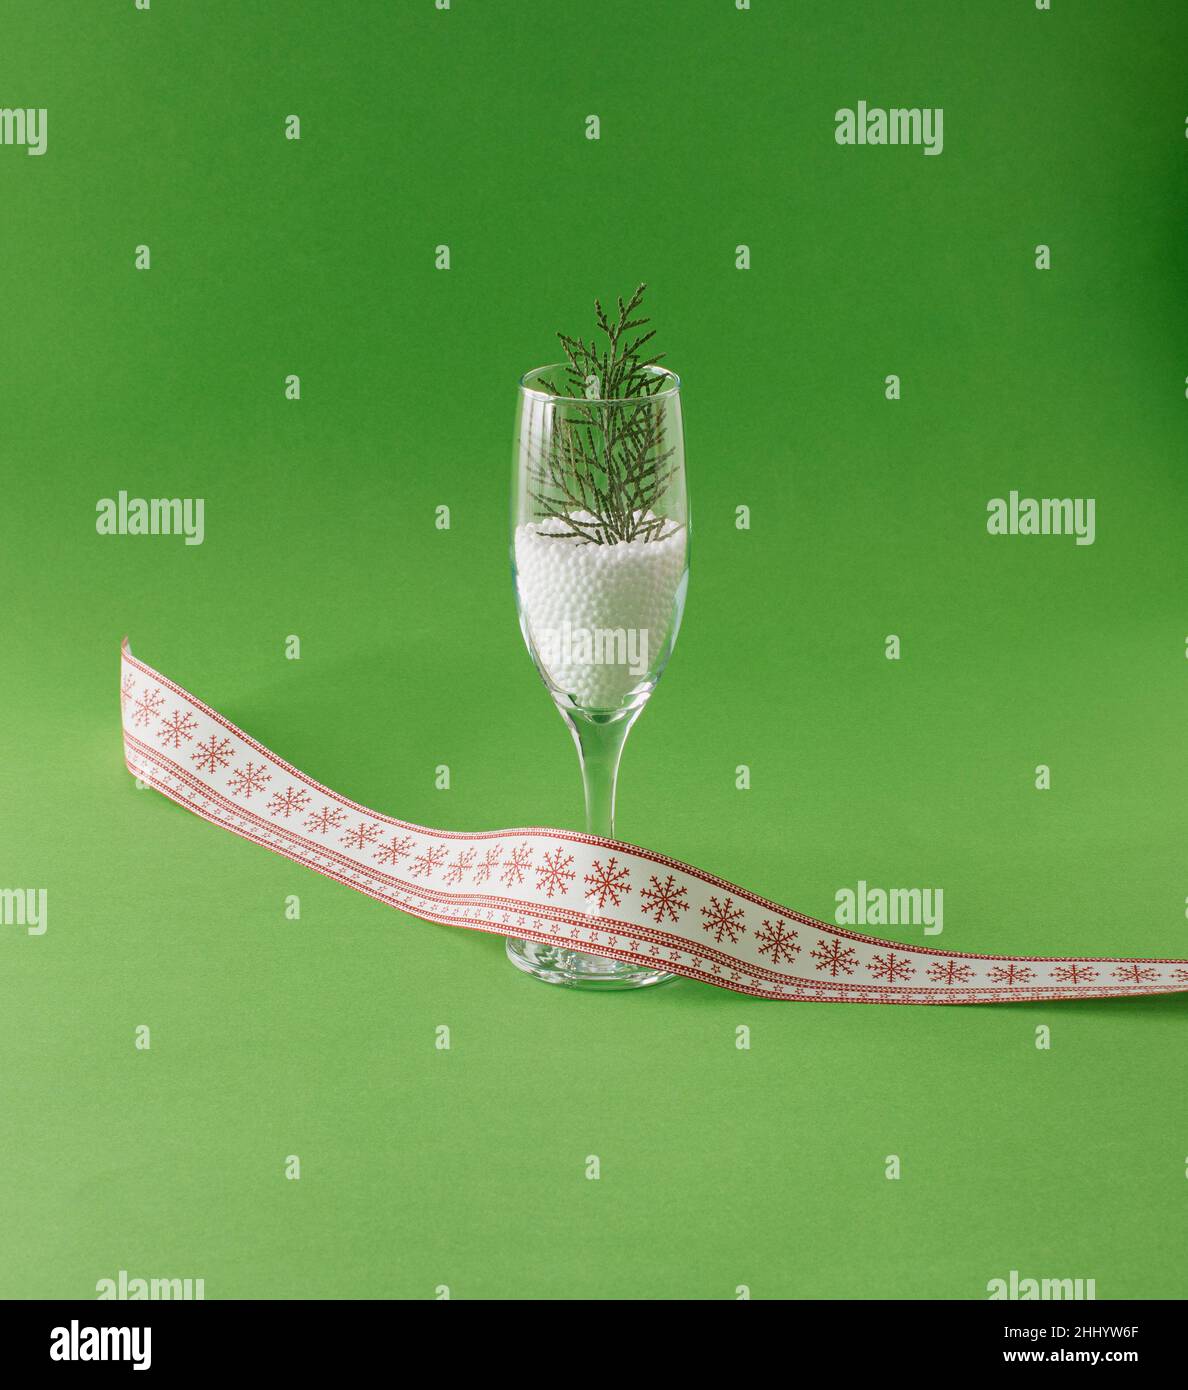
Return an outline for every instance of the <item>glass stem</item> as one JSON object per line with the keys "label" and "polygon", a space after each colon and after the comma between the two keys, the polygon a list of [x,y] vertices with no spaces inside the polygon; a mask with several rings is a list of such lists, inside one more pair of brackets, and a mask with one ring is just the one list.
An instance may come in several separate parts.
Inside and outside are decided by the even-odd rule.
{"label": "glass stem", "polygon": [[587,833],[613,838],[617,778],[621,756],[627,736],[637,717],[642,712],[642,708],[605,715],[573,711],[565,713],[577,746],[584,785]]}

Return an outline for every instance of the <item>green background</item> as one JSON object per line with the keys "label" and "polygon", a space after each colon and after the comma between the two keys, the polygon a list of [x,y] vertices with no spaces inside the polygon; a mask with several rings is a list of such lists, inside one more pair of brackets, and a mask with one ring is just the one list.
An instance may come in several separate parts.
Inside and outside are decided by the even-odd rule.
{"label": "green background", "polygon": [[[134,784],[122,766],[116,697],[118,638],[304,770],[364,805],[447,829],[578,823],[581,790],[572,745],[521,645],[507,567],[507,505],[516,377],[556,355],[554,331],[592,328],[592,302],[649,281],[648,304],[684,391],[695,538],[686,622],[668,674],[626,748],[618,832],[828,919],[841,886],[943,886],[946,947],[985,952],[1186,956],[1184,458],[1187,11],[1180,0],[982,0],[790,0],[574,3],[570,0],[342,0],[338,3],[2,2],[0,104],[49,108],[48,154],[0,146],[0,458],[3,467],[2,886],[48,888],[48,932],[0,927],[0,1296],[89,1296],[105,1276],[202,1276],[212,1297],[578,1298],[880,1297],[982,1298],[996,1276],[1096,1278],[1098,1297],[1186,1297],[1186,997],[969,1008],[774,1004],[695,984],[598,998],[546,987],[513,971],[499,938],[422,924],[222,832]],[[1097,542],[986,535],[986,502],[1010,491],[1097,499]],[[95,504],[118,493],[206,498],[206,542],[96,535]],[[943,107],[945,149],[838,147],[834,110],[858,104]]]}

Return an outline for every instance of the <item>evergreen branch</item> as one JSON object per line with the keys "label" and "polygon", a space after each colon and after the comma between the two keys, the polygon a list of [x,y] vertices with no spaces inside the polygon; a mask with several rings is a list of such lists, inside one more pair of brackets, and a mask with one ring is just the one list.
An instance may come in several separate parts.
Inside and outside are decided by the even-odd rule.
{"label": "evergreen branch", "polygon": [[[563,523],[564,529],[549,533],[594,544],[667,539],[680,525],[654,512],[677,473],[676,446],[664,447],[666,413],[663,405],[651,399],[667,381],[663,374],[654,370],[664,354],[644,359],[640,355],[656,336],[653,328],[634,338],[630,336],[650,322],[637,314],[647,286],[640,283],[627,303],[619,295],[613,315],[595,300],[595,322],[606,346],[561,333],[557,335],[566,359],[563,368],[570,384],[568,393],[559,390],[554,380],[542,379],[540,384],[558,400],[554,403],[547,441],[528,462],[529,493],[539,516]],[[592,383],[598,394],[586,395]]]}

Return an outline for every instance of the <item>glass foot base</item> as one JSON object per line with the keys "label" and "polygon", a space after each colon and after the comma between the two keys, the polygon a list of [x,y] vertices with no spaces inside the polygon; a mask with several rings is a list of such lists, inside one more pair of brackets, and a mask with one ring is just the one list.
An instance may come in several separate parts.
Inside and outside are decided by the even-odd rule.
{"label": "glass foot base", "polygon": [[667,982],[678,977],[659,969],[589,955],[555,946],[526,940],[506,939],[506,949],[509,959],[520,970],[540,980],[550,983],[585,989],[606,990],[635,988]]}

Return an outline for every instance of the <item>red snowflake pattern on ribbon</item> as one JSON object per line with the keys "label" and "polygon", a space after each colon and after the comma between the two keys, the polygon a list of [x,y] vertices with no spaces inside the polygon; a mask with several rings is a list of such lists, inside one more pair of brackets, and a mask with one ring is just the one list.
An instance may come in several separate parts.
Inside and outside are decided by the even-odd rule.
{"label": "red snowflake pattern on ribbon", "polygon": [[565,855],[562,847],[557,847],[551,852],[545,851],[542,857],[544,862],[537,867],[537,877],[536,890],[545,892],[547,898],[552,899],[555,891],[564,895],[570,882],[576,877],[576,873],[569,867],[574,861],[573,855]]}
{"label": "red snowflake pattern on ribbon", "polygon": [[192,741],[194,732],[198,727],[197,723],[188,712],[175,708],[171,716],[161,718],[161,725],[157,731],[157,736],[161,741],[163,747],[180,748],[183,742]]}
{"label": "red snowflake pattern on ribbon", "polygon": [[1115,979],[1129,983],[1141,983],[1153,981],[1159,976],[1156,967],[1138,965],[1137,962],[1117,967],[1112,973]]}
{"label": "red snowflake pattern on ribbon", "polygon": [[774,922],[764,918],[762,925],[763,929],[755,933],[755,939],[759,944],[760,955],[769,955],[773,965],[777,965],[783,960],[790,963],[802,948],[797,941],[798,933],[795,929],[788,929],[788,923],[782,919],[778,919]]}
{"label": "red snowflake pattern on ribbon", "polygon": [[712,935],[715,941],[720,943],[727,939],[732,943],[736,943],[741,935],[746,933],[747,929],[743,923],[744,913],[740,907],[734,906],[732,897],[727,896],[721,902],[711,895],[709,904],[700,909],[702,914],[706,919],[701,925],[703,930]]}
{"label": "red snowflake pattern on ribbon", "polygon": [[[133,774],[201,817],[425,919],[532,938],[567,949],[611,952],[636,962],[652,957],[663,968],[759,997],[869,1003],[984,1003],[1008,999],[1152,994],[1188,990],[1188,959],[999,957],[956,954],[849,933],[756,897],[740,887],[662,855],[605,839],[543,828],[455,835],[393,821],[320,787],[162,675],[136,661],[125,643],[120,683],[126,761]],[[690,940],[695,920],[711,943],[704,952]],[[395,865],[378,875],[367,864]],[[349,859],[336,851],[347,844]]]}
{"label": "red snowflake pattern on ribbon", "polygon": [[369,824],[361,818],[355,827],[348,830],[341,838],[339,842],[357,851],[364,850],[374,844],[383,833],[383,829],[380,825]]}
{"label": "red snowflake pattern on ribbon", "polygon": [[1012,986],[1028,982],[1035,977],[1035,969],[1017,962],[1011,962],[1005,965],[999,965],[990,969],[988,978],[995,983]]}
{"label": "red snowflake pattern on ribbon", "polygon": [[929,979],[936,982],[951,985],[965,983],[972,979],[975,973],[974,968],[965,963],[955,960],[933,961],[926,972]]}
{"label": "red snowflake pattern on ribbon", "polygon": [[1061,983],[1074,984],[1090,983],[1098,978],[1099,972],[1092,967],[1075,963],[1067,963],[1053,966],[1051,973],[1054,980]]}
{"label": "red snowflake pattern on ribbon", "polygon": [[267,808],[268,812],[273,816],[281,816],[287,820],[291,814],[301,814],[310,801],[309,794],[303,789],[290,785],[283,793],[279,792],[274,794]]}
{"label": "red snowflake pattern on ribbon", "polygon": [[133,705],[132,723],[138,727],[146,727],[158,714],[164,703],[164,697],[158,692],[147,688],[137,698]]}
{"label": "red snowflake pattern on ribbon", "polygon": [[430,844],[413,860],[412,869],[412,877],[430,877],[433,873],[447,858],[447,849],[443,846]]}
{"label": "red snowflake pattern on ribbon", "polygon": [[591,886],[584,891],[585,899],[596,899],[598,908],[604,910],[608,902],[617,909],[621,904],[622,896],[632,891],[629,879],[629,870],[612,854],[604,867],[600,860],[594,860],[591,867],[591,872],[584,876],[585,883]]}
{"label": "red snowflake pattern on ribbon", "polygon": [[200,741],[191,753],[191,758],[199,771],[213,773],[228,765],[234,752],[230,740],[218,736],[212,733],[206,741]]}
{"label": "red snowflake pattern on ribbon", "polygon": [[817,962],[816,969],[820,971],[827,970],[832,977],[836,977],[840,971],[847,975],[851,975],[857,963],[857,955],[853,948],[843,946],[838,939],[819,938],[816,946],[810,954]]}
{"label": "red snowflake pattern on ribbon", "polygon": [[476,857],[476,852],[473,848],[458,852],[455,859],[449,866],[444,876],[444,883],[448,885],[461,883],[464,872],[470,869]]}
{"label": "red snowflake pattern on ribbon", "polygon": [[502,851],[500,847],[489,847],[485,850],[483,860],[479,863],[474,873],[474,881],[476,885],[482,884],[489,880],[494,872],[500,865]]}
{"label": "red snowflake pattern on ribbon", "polygon": [[643,912],[652,915],[652,920],[659,926],[667,916],[672,923],[678,922],[678,912],[688,911],[687,892],[686,886],[677,886],[674,875],[670,874],[662,881],[655,875],[650,876],[650,885],[642,889],[640,895],[640,904]]}
{"label": "red snowflake pattern on ribbon", "polygon": [[510,849],[509,856],[503,863],[500,873],[500,880],[509,887],[524,882],[524,874],[531,869],[532,850],[527,843]]}
{"label": "red snowflake pattern on ribbon", "polygon": [[265,765],[249,761],[241,768],[232,771],[229,788],[233,796],[241,796],[248,801],[254,793],[266,791],[265,784],[271,781],[271,775]]}
{"label": "red snowflake pattern on ribbon", "polygon": [[332,830],[340,828],[343,823],[343,813],[339,808],[324,804],[321,810],[310,814],[307,818],[305,824],[307,829],[324,836]]}
{"label": "red snowflake pattern on ribbon", "polygon": [[408,856],[416,843],[414,838],[406,835],[402,836],[392,835],[387,843],[381,846],[373,857],[379,862],[396,866],[402,858]]}
{"label": "red snowflake pattern on ribbon", "polygon": [[915,974],[915,968],[906,956],[896,956],[892,950],[885,955],[875,955],[868,968],[874,977],[891,983],[909,978]]}

